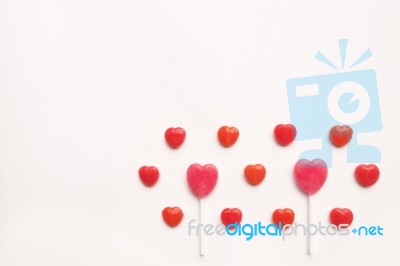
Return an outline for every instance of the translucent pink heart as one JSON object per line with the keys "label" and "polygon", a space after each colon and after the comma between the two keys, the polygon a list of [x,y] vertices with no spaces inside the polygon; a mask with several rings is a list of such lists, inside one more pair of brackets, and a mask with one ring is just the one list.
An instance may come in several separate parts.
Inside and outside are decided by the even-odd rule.
{"label": "translucent pink heart", "polygon": [[315,159],[311,161],[305,159],[301,159],[295,164],[294,171],[296,181],[299,187],[306,193],[310,195],[315,194],[322,187],[326,180],[328,171],[326,163],[320,159]]}
{"label": "translucent pink heart", "polygon": [[193,164],[188,167],[187,173],[187,180],[190,188],[193,193],[200,199],[208,195],[214,188],[217,182],[218,176],[218,172],[215,166],[211,164],[207,164],[203,166],[199,164]]}

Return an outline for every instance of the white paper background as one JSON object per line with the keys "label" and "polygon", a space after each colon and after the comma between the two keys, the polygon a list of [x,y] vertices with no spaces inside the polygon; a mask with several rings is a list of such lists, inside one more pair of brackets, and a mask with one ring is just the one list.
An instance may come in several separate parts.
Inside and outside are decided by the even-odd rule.
{"label": "white paper background", "polygon": [[[0,0],[0,265],[229,265],[399,265],[398,248],[400,244],[398,226],[400,200],[398,170],[399,74],[400,21],[398,1],[122,1]],[[306,198],[296,187],[291,172],[298,153],[316,143],[297,143],[285,149],[276,146],[271,134],[275,124],[289,121],[285,84],[286,79],[334,72],[312,58],[320,48],[337,63],[340,59],[337,44],[338,38],[349,38],[348,60],[353,62],[366,48],[371,48],[375,55],[357,69],[375,68],[377,72],[384,130],[362,137],[364,141],[379,147],[382,151],[381,178],[372,189],[363,189],[355,181],[352,174],[355,165],[345,164],[345,149],[335,151],[333,168],[324,187],[314,198],[314,218],[324,223],[328,222],[329,211],[335,207],[347,207],[354,211],[354,225],[381,225],[384,229],[384,237],[314,237],[315,255],[306,256],[306,239],[300,235],[284,242],[277,238],[256,238],[249,242],[237,237],[209,237],[206,244],[207,254],[203,259],[198,256],[198,239],[187,235],[187,223],[198,215],[198,203],[187,188],[185,173],[189,163],[215,163],[221,175],[216,188],[206,201],[206,222],[218,223],[221,210],[227,207],[240,207],[244,213],[243,222],[269,221],[274,209],[288,207],[296,211],[296,222],[306,222]],[[258,187],[250,187],[243,179],[242,170],[249,163],[264,163],[267,168],[267,179]],[[224,124],[237,126],[242,134],[232,149],[222,149],[216,141],[216,131]],[[187,139],[181,149],[172,152],[164,143],[163,134],[169,126],[183,126],[187,131]],[[157,165],[162,173],[158,183],[152,190],[143,186],[137,176],[138,167],[148,164]],[[161,210],[167,206],[180,206],[186,215],[177,229],[167,228],[161,218]]]}

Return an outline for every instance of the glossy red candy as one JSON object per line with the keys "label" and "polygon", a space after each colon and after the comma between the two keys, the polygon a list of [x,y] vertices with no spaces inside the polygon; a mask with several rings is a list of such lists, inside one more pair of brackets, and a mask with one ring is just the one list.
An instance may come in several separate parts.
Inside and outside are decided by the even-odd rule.
{"label": "glossy red candy", "polygon": [[266,175],[266,171],[265,167],[261,164],[257,164],[253,165],[247,165],[245,169],[244,170],[244,174],[247,181],[252,185],[257,185],[261,183],[264,179]]}
{"label": "glossy red candy", "polygon": [[[242,213],[240,209],[236,208],[231,208],[233,209],[227,208],[221,212],[221,217],[222,223],[226,226],[230,225],[228,224],[233,224],[238,223],[239,225],[242,219]],[[232,228],[228,228],[230,229],[234,229],[233,226]]]}
{"label": "glossy red candy", "polygon": [[175,227],[181,223],[183,217],[183,213],[181,209],[178,207],[167,207],[163,209],[162,214],[165,223],[171,227]]}
{"label": "glossy red candy", "polygon": [[330,222],[335,225],[340,229],[342,228],[346,228],[351,225],[351,224],[353,220],[353,215],[352,211],[346,208],[334,208],[330,213]]}
{"label": "glossy red candy", "polygon": [[342,147],[349,143],[352,137],[353,132],[352,128],[346,125],[342,125],[344,126],[335,126],[331,128],[329,135],[332,144],[338,147]]}
{"label": "glossy red candy", "polygon": [[218,138],[221,145],[225,147],[229,147],[233,145],[237,140],[239,136],[239,130],[235,127],[222,126],[218,131]]}
{"label": "glossy red candy", "polygon": [[168,128],[165,133],[165,139],[168,144],[171,148],[175,149],[181,146],[185,139],[186,135],[186,133],[184,129],[180,127],[174,128],[170,127],[172,128]]}
{"label": "glossy red candy", "polygon": [[159,177],[159,172],[156,166],[143,166],[138,170],[139,176],[143,184],[150,187],[151,186],[152,186],[158,181]]}
{"label": "glossy red candy", "polygon": [[290,225],[292,224],[294,220],[295,214],[292,209],[287,208],[283,209],[278,209],[274,211],[272,216],[273,222],[275,225],[279,227],[280,223],[282,228],[286,225]]}
{"label": "glossy red candy", "polygon": [[374,185],[378,180],[379,179],[380,173],[379,169],[376,165],[372,164],[364,165],[366,164],[360,164],[355,170],[355,175],[357,180],[362,186],[367,187]]}
{"label": "glossy red candy", "polygon": [[291,124],[280,124],[276,126],[274,130],[274,135],[276,140],[280,145],[285,146],[286,146],[293,142],[297,134],[297,131],[295,127]]}

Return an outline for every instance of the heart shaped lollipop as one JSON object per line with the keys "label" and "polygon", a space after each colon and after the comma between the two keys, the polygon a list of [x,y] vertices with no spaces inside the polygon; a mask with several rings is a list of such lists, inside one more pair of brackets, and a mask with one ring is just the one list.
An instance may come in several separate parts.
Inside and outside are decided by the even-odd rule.
{"label": "heart shaped lollipop", "polygon": [[[214,188],[217,182],[218,178],[218,171],[216,167],[211,164],[207,164],[203,166],[199,164],[193,164],[188,167],[187,173],[187,181],[190,188],[193,193],[199,200],[200,205],[199,218],[199,224],[205,224],[203,220],[204,219],[203,210],[203,198],[209,194]],[[204,257],[204,248],[203,235],[204,231],[202,228],[199,235],[200,241],[200,255]]]}
{"label": "heart shaped lollipop", "polygon": [[194,195],[200,199],[208,195],[214,188],[217,182],[218,176],[218,172],[215,166],[211,164],[207,164],[203,166],[199,164],[193,164],[188,167],[187,173],[187,180],[190,188]]}
{"label": "heart shaped lollipop", "polygon": [[[320,159],[315,159],[311,161],[304,159],[300,159],[302,160],[298,160],[294,167],[294,173],[296,181],[301,190],[308,194],[308,228],[310,227],[311,221],[311,195],[312,195],[319,191],[324,184],[327,178],[328,170],[326,163]],[[307,236],[308,242],[308,254],[310,255],[312,254],[311,241],[310,235],[308,232]]]}
{"label": "heart shaped lollipop", "polygon": [[307,194],[312,195],[316,193],[322,187],[326,180],[328,171],[326,163],[320,159],[316,159],[311,161],[304,159],[300,159],[295,165],[294,170],[296,181],[299,187]]}

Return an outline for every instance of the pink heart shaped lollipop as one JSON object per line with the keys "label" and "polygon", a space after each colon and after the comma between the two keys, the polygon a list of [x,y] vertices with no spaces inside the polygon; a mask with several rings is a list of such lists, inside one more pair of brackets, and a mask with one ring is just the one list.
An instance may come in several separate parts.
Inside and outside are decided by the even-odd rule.
{"label": "pink heart shaped lollipop", "polygon": [[215,166],[211,164],[207,164],[203,166],[199,164],[193,164],[188,167],[187,173],[187,180],[190,188],[193,193],[200,199],[208,195],[214,188],[217,182],[218,176],[218,172]]}
{"label": "pink heart shaped lollipop", "polygon": [[314,194],[322,187],[326,180],[327,176],[327,171],[328,171],[326,163],[320,159],[315,159],[311,161],[305,159],[301,159],[295,164],[294,171],[295,176],[298,186],[306,193],[310,195]]}

